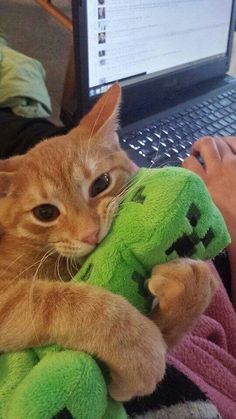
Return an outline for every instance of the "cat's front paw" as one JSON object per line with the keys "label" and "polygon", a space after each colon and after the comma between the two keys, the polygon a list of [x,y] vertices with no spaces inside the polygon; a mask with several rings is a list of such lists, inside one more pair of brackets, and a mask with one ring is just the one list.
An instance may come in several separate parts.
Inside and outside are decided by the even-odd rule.
{"label": "cat's front paw", "polygon": [[176,305],[186,309],[193,306],[197,309],[195,310],[204,311],[209,304],[214,293],[218,286],[217,281],[211,269],[207,263],[200,260],[194,260],[185,258],[181,258],[155,267],[152,272],[152,275],[149,281],[148,286],[151,293],[158,298],[160,308],[165,311],[176,309]]}
{"label": "cat's front paw", "polygon": [[116,364],[115,368],[111,370],[111,382],[109,386],[109,392],[113,399],[120,401],[127,401],[135,397],[151,394],[155,390],[156,386],[163,378],[165,372],[166,362],[166,345],[159,329],[151,320],[141,315],[136,324],[127,324],[127,330],[130,334],[130,337],[123,336],[119,352],[120,364]]}
{"label": "cat's front paw", "polygon": [[148,285],[150,292],[157,298],[158,304],[154,309],[151,317],[161,329],[169,345],[175,344],[192,325],[206,309],[210,303],[215,291],[218,286],[218,282],[210,266],[205,262],[198,260],[197,261],[185,258],[166,263],[155,267],[152,272]]}

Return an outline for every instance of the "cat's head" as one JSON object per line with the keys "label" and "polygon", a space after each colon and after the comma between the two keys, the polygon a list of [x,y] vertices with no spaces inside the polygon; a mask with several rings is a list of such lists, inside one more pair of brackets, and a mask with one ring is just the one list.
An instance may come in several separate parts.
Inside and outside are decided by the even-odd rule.
{"label": "cat's head", "polygon": [[3,227],[6,234],[19,239],[22,244],[55,250],[62,256],[79,258],[91,252],[109,231],[119,200],[119,195],[132,174],[132,164],[125,153],[120,148],[116,131],[118,124],[118,113],[120,101],[120,86],[116,83],[107,93],[103,95],[90,112],[81,120],[80,124],[66,135],[43,141],[23,156],[17,156],[0,162],[0,223]]}

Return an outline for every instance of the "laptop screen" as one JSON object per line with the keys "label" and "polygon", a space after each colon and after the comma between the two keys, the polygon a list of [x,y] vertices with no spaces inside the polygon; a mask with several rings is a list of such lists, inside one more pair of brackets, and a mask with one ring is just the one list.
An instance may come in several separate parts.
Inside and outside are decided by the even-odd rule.
{"label": "laptop screen", "polygon": [[225,56],[227,52],[232,6],[232,0],[98,0],[88,0],[87,4],[88,70],[89,97],[95,96],[102,93],[115,81],[120,80],[122,85],[126,86],[135,83],[167,73],[171,70],[184,69],[191,65],[205,62]]}
{"label": "laptop screen", "polygon": [[170,95],[211,79],[222,77],[228,71],[230,59],[234,29],[234,13],[236,0],[72,0],[76,76],[77,82],[77,95],[76,116],[77,120],[89,110],[100,94],[104,93],[114,81],[120,81],[122,88],[122,110],[121,121],[125,123],[142,116],[143,112],[150,113],[163,106],[163,99]]}

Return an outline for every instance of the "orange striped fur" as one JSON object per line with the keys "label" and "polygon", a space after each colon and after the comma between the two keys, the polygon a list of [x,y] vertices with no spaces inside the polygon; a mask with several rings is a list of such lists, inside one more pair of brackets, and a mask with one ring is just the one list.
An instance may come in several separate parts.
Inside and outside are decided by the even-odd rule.
{"label": "orange striped fur", "polygon": [[[83,284],[68,283],[78,269],[84,256],[93,250],[95,244],[84,242],[84,238],[93,236],[97,232],[99,242],[108,232],[118,204],[121,193],[132,173],[132,165],[125,153],[120,149],[116,132],[118,111],[120,99],[120,87],[116,85],[104,95],[90,113],[67,135],[43,141],[23,156],[17,156],[0,162],[0,256],[0,351],[16,350],[36,345],[56,343],[65,347],[84,351],[97,356],[109,365],[112,375],[110,391],[116,399],[128,399],[134,395],[145,394],[153,390],[156,384],[164,375],[166,346],[159,330],[152,322],[141,315],[122,298],[101,289],[93,288]],[[35,218],[32,209],[44,203],[55,205],[60,210],[60,216],[53,221],[44,223]],[[110,177],[110,184],[106,190],[91,199],[89,192],[92,184],[102,173],[108,173]]]}

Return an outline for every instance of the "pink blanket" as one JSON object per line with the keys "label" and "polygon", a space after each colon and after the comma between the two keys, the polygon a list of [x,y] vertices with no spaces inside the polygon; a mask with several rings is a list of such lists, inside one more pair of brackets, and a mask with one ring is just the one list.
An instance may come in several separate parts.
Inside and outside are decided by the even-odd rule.
{"label": "pink blanket", "polygon": [[194,326],[192,330],[168,356],[168,361],[192,380],[206,395],[215,405],[224,419],[232,419],[236,418],[236,314],[222,284],[221,284],[215,295],[211,304],[205,313]]}

